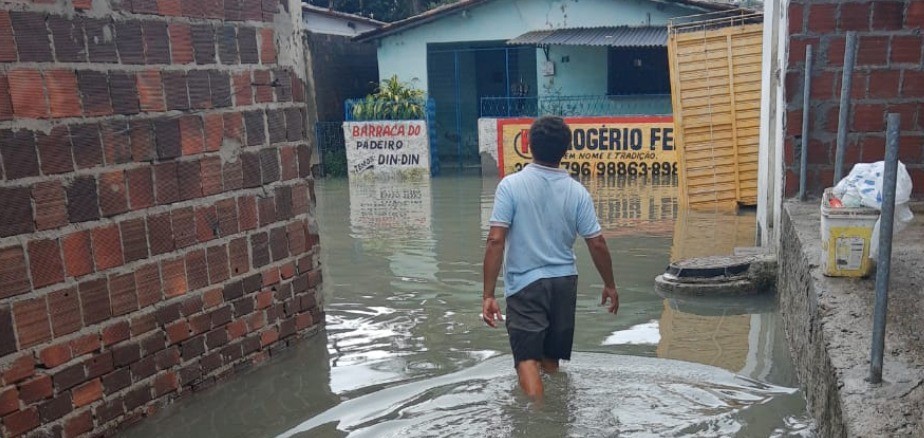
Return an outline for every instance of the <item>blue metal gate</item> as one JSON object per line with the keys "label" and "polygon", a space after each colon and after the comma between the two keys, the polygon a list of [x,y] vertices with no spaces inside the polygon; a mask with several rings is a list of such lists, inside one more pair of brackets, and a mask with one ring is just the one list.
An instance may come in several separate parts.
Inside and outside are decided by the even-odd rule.
{"label": "blue metal gate", "polygon": [[537,96],[536,48],[530,47],[508,47],[502,42],[491,42],[429,45],[427,54],[429,95],[436,100],[435,128],[437,137],[442,147],[438,156],[446,168],[454,168],[460,171],[480,169],[477,122],[480,112],[481,98],[488,97],[523,98]]}

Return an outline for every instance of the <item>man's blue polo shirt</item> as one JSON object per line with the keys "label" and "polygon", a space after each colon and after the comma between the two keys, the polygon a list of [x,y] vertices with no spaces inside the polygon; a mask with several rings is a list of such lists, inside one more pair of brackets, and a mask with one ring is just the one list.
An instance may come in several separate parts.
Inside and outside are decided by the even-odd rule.
{"label": "man's blue polo shirt", "polygon": [[536,280],[577,274],[573,246],[578,234],[584,238],[596,237],[601,231],[590,194],[583,185],[571,178],[566,170],[531,164],[519,172],[505,177],[496,190],[494,207],[490,222],[492,226],[507,227],[504,279],[506,297],[511,296]]}

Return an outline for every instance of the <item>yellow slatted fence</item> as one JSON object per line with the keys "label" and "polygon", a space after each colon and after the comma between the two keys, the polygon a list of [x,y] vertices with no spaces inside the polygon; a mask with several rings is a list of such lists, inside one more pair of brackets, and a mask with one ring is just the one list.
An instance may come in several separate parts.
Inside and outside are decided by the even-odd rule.
{"label": "yellow slatted fence", "polygon": [[723,12],[673,20],[669,26],[669,54],[674,118],[680,177],[679,204],[693,208],[736,208],[740,205],[753,206],[757,200],[757,170],[762,58],[762,15],[740,12]]}

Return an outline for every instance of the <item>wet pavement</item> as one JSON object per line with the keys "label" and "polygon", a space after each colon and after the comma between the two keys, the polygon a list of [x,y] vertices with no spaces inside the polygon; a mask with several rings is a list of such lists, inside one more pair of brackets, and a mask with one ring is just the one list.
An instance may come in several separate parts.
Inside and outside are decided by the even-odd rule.
{"label": "wet pavement", "polygon": [[614,261],[621,302],[617,318],[598,305],[601,283],[583,243],[576,245],[580,278],[574,360],[563,366],[564,373],[548,377],[546,403],[532,406],[518,392],[505,331],[488,329],[480,320],[481,260],[496,180],[445,177],[424,183],[350,183],[345,180],[319,180],[317,187],[327,321],[326,331],[301,343],[289,353],[245,375],[181,401],[124,433],[128,436],[266,437],[501,436],[557,437],[664,436],[812,436],[812,428],[795,376],[773,296],[724,300],[664,298],[654,293],[653,280],[673,259],[728,253],[736,246],[754,245],[754,216],[687,212],[677,207],[675,180],[608,179],[584,181],[594,197]]}

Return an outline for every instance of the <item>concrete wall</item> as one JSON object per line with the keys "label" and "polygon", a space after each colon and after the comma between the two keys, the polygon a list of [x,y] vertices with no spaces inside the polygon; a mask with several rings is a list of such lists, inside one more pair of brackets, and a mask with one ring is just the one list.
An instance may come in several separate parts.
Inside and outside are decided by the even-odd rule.
{"label": "concrete wall", "polygon": [[783,198],[783,177],[784,173],[783,152],[784,135],[782,127],[786,104],[783,82],[779,73],[781,65],[785,65],[786,61],[788,38],[788,0],[775,0],[764,3],[764,14],[762,76],[762,87],[759,139],[758,202],[757,208],[758,238],[760,245],[774,250],[778,249],[780,238],[781,205]]}
{"label": "concrete wall", "polygon": [[833,169],[838,121],[839,99],[846,31],[859,32],[859,47],[851,97],[849,139],[846,150],[844,176],[854,163],[879,161],[884,158],[885,135],[885,115],[892,112],[901,113],[902,140],[899,157],[907,165],[915,186],[913,197],[924,200],[924,106],[920,103],[924,95],[924,64],[922,60],[923,38],[920,33],[924,24],[924,0],[861,1],[793,0],[788,5],[788,25],[789,43],[785,82],[787,109],[785,125],[785,194],[790,197],[798,191],[799,155],[801,140],[802,96],[805,46],[810,43],[813,47],[811,127],[808,142],[808,188],[813,195],[819,195],[824,188],[833,185]]}
{"label": "concrete wall", "polygon": [[344,100],[352,98],[361,98],[374,91],[378,78],[378,73],[375,44],[369,43],[355,43],[349,37],[312,33],[308,33],[308,44],[311,55],[311,69],[314,81],[314,104],[320,121],[341,121],[344,117]]}
{"label": "concrete wall", "polygon": [[323,321],[319,300],[318,238],[313,220],[313,192],[305,134],[304,71],[299,2],[292,0],[237,1],[48,0],[0,3],[0,299],[0,436],[77,436],[102,433],[156,411],[158,407],[262,361]]}
{"label": "concrete wall", "polygon": [[[806,226],[799,227],[793,221],[793,214],[784,210],[781,225],[782,236],[778,258],[779,264],[777,284],[780,306],[794,364],[806,398],[810,412],[816,420],[818,436],[831,437],[847,437],[847,430],[843,416],[841,402],[838,392],[838,375],[826,348],[831,342],[830,330],[826,331],[823,322],[825,312],[819,305],[819,295],[825,292],[818,289],[814,276],[820,276],[816,268],[813,273],[812,267],[817,266],[820,255],[819,244],[821,239],[816,235],[804,242],[800,237],[800,230],[805,237]],[[814,226],[807,229],[817,230],[817,221]]]}
{"label": "concrete wall", "polygon": [[[505,41],[532,30],[557,28],[631,25],[666,25],[669,18],[700,13],[697,9],[643,0],[498,0],[434,21],[382,39],[378,53],[380,75],[387,78],[396,73],[403,81],[419,80],[418,85],[426,90],[428,81],[426,55],[427,44],[473,41]],[[581,68],[582,64],[576,63],[572,57],[573,68]],[[598,65],[594,63],[585,66],[589,70]],[[537,59],[544,60],[544,55],[539,51]],[[543,83],[540,67],[538,83]],[[562,89],[562,94],[572,94],[569,90]],[[578,90],[574,90],[578,94],[585,94]]]}
{"label": "concrete wall", "polygon": [[[884,340],[883,381],[877,384],[869,383],[871,349],[875,301],[875,274],[867,278],[825,277],[819,264],[823,251],[819,227],[820,213],[817,202],[787,202],[783,205],[782,232],[777,283],[780,307],[795,367],[820,437],[924,437],[924,388],[920,384],[922,374],[920,332],[922,265],[924,258],[920,236],[924,234],[924,221],[916,220],[902,233],[896,235],[892,256],[889,304]],[[922,204],[912,206],[917,211]]]}
{"label": "concrete wall", "polygon": [[478,130],[479,152],[481,158],[482,168],[482,176],[486,177],[499,175],[498,160],[499,155],[497,137],[498,132],[497,118],[478,118]]}

